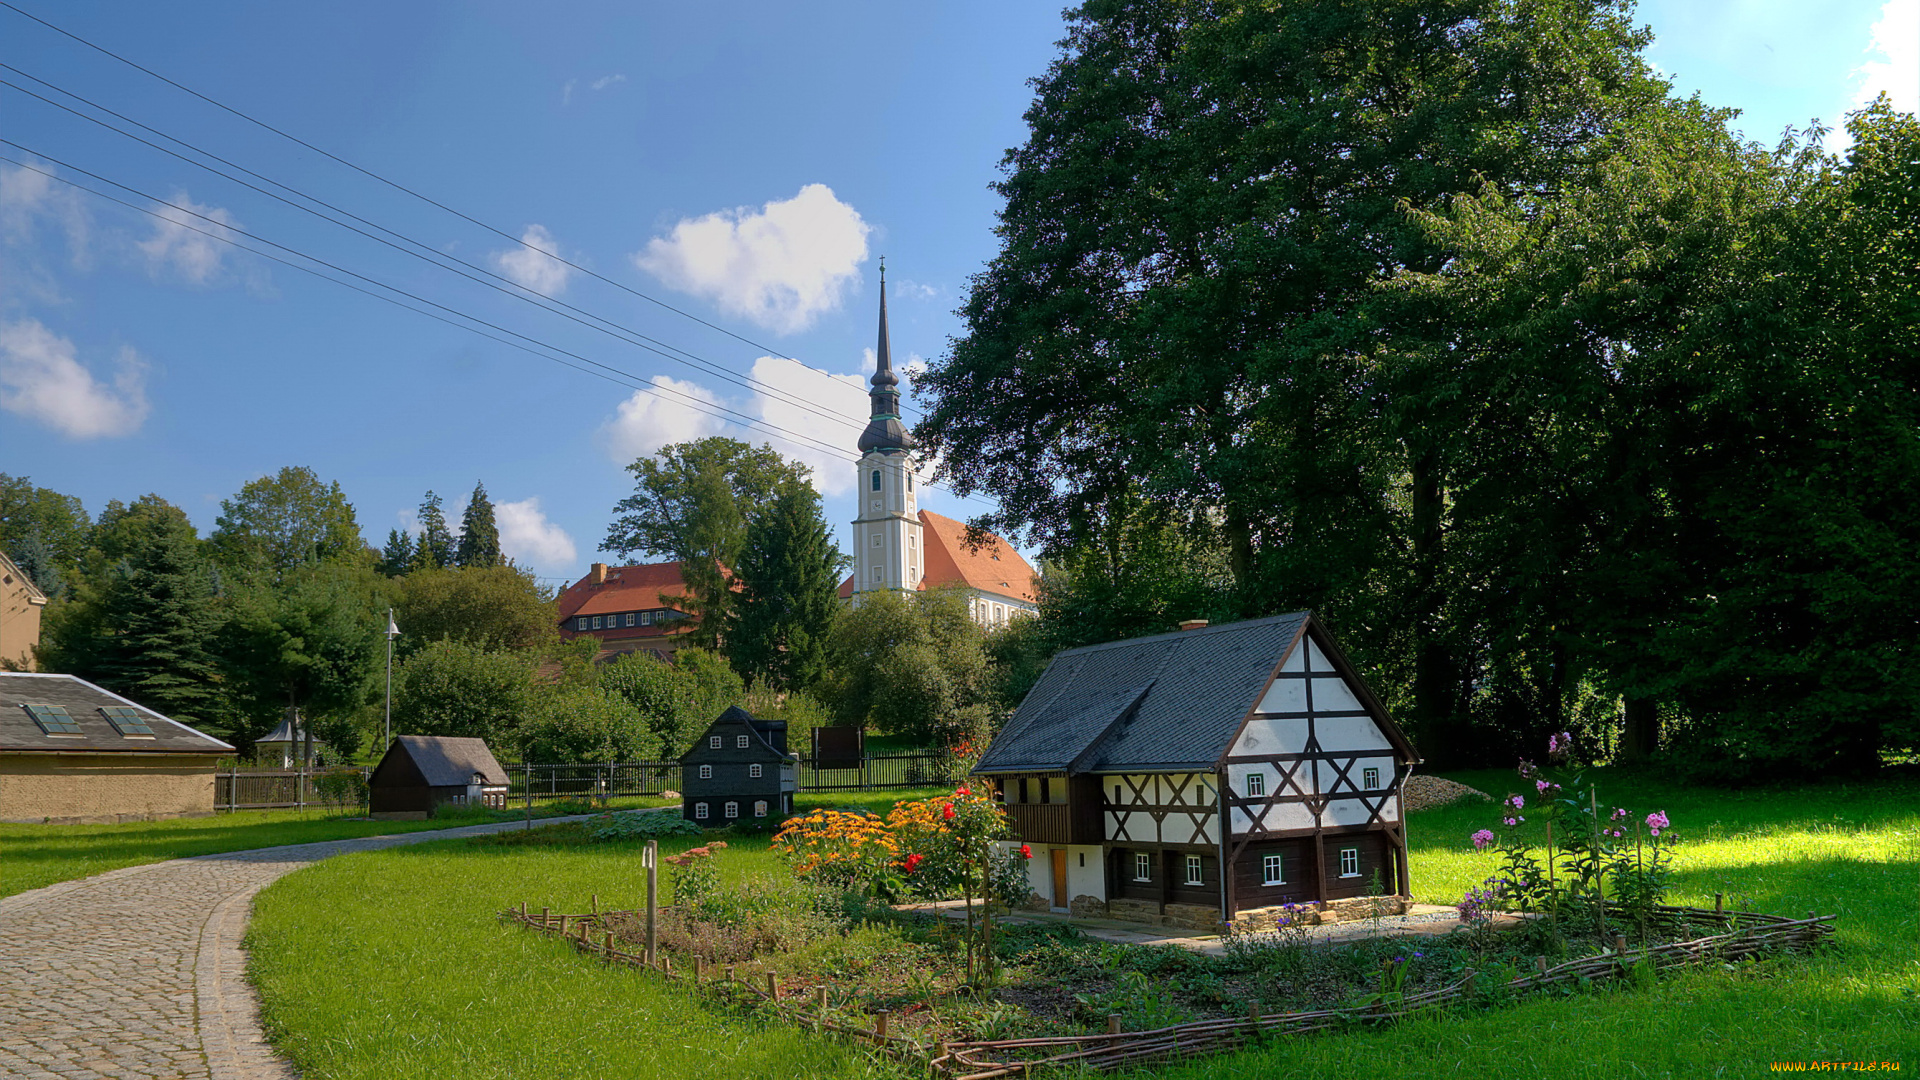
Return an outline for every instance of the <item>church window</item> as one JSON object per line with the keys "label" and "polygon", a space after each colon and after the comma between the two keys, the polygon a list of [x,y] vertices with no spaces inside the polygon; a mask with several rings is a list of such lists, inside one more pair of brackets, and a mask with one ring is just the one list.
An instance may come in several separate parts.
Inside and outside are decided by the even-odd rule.
{"label": "church window", "polygon": [[882,535],[877,532],[871,535],[870,546],[878,548],[882,545]]}
{"label": "church window", "polygon": [[873,470],[871,474],[870,486],[872,491],[878,492],[882,490],[881,473],[879,470]]}
{"label": "church window", "polygon": [[906,486],[908,491],[913,491],[913,475],[911,471],[908,471],[906,478]]}
{"label": "church window", "polygon": [[882,580],[882,568],[877,565],[872,568],[872,580],[878,582]]}

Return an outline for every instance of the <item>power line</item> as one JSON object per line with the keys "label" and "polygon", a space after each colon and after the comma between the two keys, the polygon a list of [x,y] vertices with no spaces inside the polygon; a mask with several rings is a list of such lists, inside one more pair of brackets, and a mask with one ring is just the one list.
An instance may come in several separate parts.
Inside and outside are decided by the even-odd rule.
{"label": "power line", "polygon": [[[850,464],[859,460],[843,449],[762,419],[703,401],[667,387],[641,381],[632,373],[504,327],[239,228],[12,141],[0,137],[0,143],[213,225],[215,229],[201,228],[146,207],[116,197],[28,163],[0,155],[1,160],[86,193],[351,290],[578,371],[685,406],[697,412],[726,420],[724,414],[798,447],[824,453]],[[238,235],[440,311],[442,315],[320,272],[313,268],[236,241],[229,234]],[[951,491],[947,486],[928,482],[924,486]],[[957,496],[978,502],[974,496]]]}
{"label": "power line", "polygon": [[[805,364],[796,358],[750,339],[558,255],[533,246],[521,238],[310,143],[303,139],[176,81],[156,71],[24,10],[8,0],[0,0],[0,5],[65,37],[173,87],[225,112],[272,133],[367,177],[523,247],[554,259],[574,270],[777,357]],[[902,403],[902,410],[924,415],[921,410]]]}
{"label": "power line", "polygon": [[[673,361],[701,370],[747,389],[765,393],[781,401],[860,431],[867,421],[816,405],[752,376],[739,376],[714,362],[606,318],[536,292],[504,276],[371,221],[108,108],[15,67],[0,62],[0,69],[11,71],[98,110],[288,192],[400,240],[420,250],[411,250],[162,146],[0,77],[0,86],[4,86],[298,210],[434,266]],[[440,259],[466,268],[471,274],[444,264]],[[493,281],[484,281],[473,275],[477,273]]]}

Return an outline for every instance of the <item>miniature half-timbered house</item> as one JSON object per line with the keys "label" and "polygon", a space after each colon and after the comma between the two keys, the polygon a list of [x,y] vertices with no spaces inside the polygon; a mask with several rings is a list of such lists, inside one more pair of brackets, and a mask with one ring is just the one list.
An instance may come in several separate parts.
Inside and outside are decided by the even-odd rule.
{"label": "miniature half-timbered house", "polygon": [[441,804],[474,805],[505,809],[510,780],[483,739],[471,737],[446,737],[403,735],[395,737],[368,779],[370,815],[378,820],[426,820]]}
{"label": "miniature half-timbered house", "polygon": [[681,756],[683,817],[703,826],[716,827],[745,823],[774,826],[791,814],[797,782],[797,759],[787,751],[787,723],[756,718],[738,706],[728,708],[696,741],[694,747]]}
{"label": "miniature half-timbered house", "polygon": [[1301,612],[1067,650],[1057,655],[973,771],[994,781],[1019,840],[1031,845],[1030,881],[1036,898],[1063,912],[1209,929],[1223,922],[1262,926],[1285,904],[1326,906],[1365,895],[1406,896],[1409,890],[1400,788],[1415,758],[1411,745],[1312,615]]}

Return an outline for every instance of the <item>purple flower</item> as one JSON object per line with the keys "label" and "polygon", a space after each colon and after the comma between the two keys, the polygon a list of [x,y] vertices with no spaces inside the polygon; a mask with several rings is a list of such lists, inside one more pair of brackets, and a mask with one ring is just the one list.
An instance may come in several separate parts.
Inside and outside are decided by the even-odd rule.
{"label": "purple flower", "polygon": [[1514,827],[1517,823],[1516,817],[1511,816],[1507,816],[1503,818],[1503,824],[1508,827]]}
{"label": "purple flower", "polygon": [[1515,810],[1524,809],[1525,803],[1524,796],[1515,794],[1509,797],[1506,801],[1505,805],[1510,807]]}
{"label": "purple flower", "polygon": [[1529,761],[1522,759],[1517,769],[1518,773],[1522,779],[1533,779],[1536,772],[1535,766]]}
{"label": "purple flower", "polygon": [[1670,827],[1670,822],[1664,811],[1657,811],[1648,815],[1646,819],[1646,824],[1652,831],[1652,836],[1658,836],[1661,829]]}
{"label": "purple flower", "polygon": [[1550,736],[1549,742],[1549,757],[1560,758],[1565,757],[1572,750],[1572,739],[1570,733],[1563,732]]}
{"label": "purple flower", "polygon": [[1629,811],[1624,808],[1615,807],[1611,815],[1610,820],[1619,820],[1629,816]]}
{"label": "purple flower", "polygon": [[1489,830],[1483,829],[1474,833],[1471,838],[1476,850],[1483,850],[1494,842],[1496,836]]}
{"label": "purple flower", "polygon": [[1554,784],[1547,780],[1543,779],[1536,781],[1536,792],[1543,796],[1547,795],[1551,791],[1557,789],[1558,785]]}

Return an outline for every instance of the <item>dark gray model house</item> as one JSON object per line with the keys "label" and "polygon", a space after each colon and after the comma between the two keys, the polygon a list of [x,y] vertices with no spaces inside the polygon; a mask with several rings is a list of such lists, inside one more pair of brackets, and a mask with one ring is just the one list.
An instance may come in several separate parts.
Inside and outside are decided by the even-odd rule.
{"label": "dark gray model house", "polygon": [[1257,619],[1067,650],[1057,655],[973,770],[996,783],[1016,835],[1034,849],[1029,878],[1033,893],[1057,910],[1204,928],[1224,923],[1269,924],[1284,904],[1320,905],[1368,895],[1405,896],[1409,887],[1400,787],[1416,758],[1411,745],[1321,625],[1307,612]]}
{"label": "dark gray model house", "polygon": [[797,786],[797,759],[788,752],[786,722],[758,719],[736,705],[727,709],[681,758],[683,817],[704,826],[717,827],[743,822],[776,824],[792,813],[793,795]]}
{"label": "dark gray model house", "polygon": [[483,739],[466,737],[439,737],[404,735],[396,737],[368,780],[370,812],[374,818],[392,820],[425,820],[434,808],[445,803],[505,808],[509,779]]}

